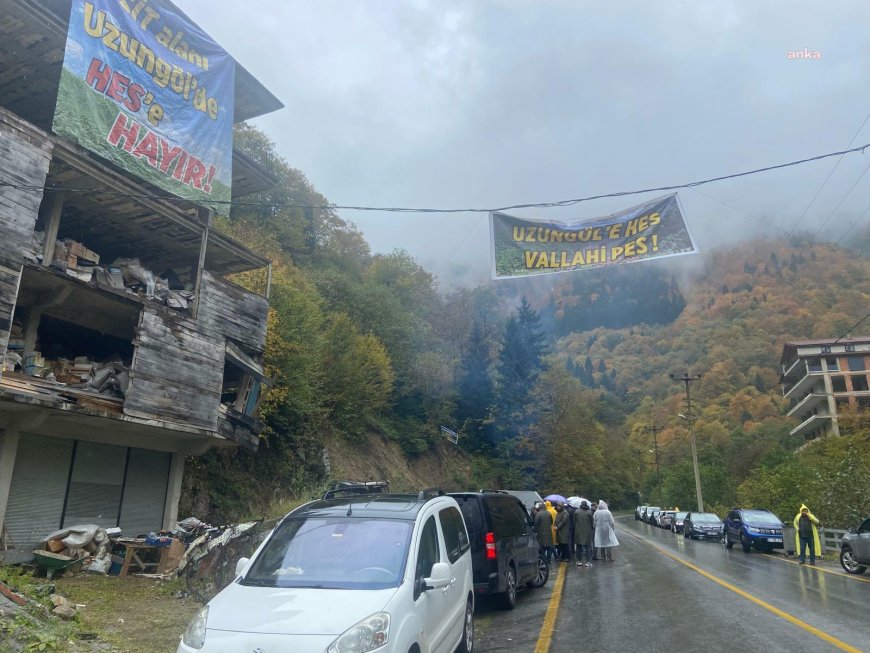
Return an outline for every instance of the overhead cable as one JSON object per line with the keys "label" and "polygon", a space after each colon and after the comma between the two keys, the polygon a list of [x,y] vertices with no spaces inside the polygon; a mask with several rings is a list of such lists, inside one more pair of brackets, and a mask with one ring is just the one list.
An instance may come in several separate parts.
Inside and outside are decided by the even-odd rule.
{"label": "overhead cable", "polygon": [[[530,208],[552,208],[570,206],[593,200],[628,196],[690,188],[725,180],[739,178],[800,165],[825,159],[864,151],[870,143],[860,146],[783,163],[691,182],[639,189],[607,193],[571,199],[546,202],[534,202],[487,208],[476,207],[462,208],[386,207],[379,207],[356,205],[326,204],[322,205],[266,202],[250,202],[234,200],[207,200],[210,205],[252,206],[282,208],[369,211],[409,213],[485,213]],[[0,186],[12,187],[21,190],[32,190],[38,192],[99,193],[105,195],[115,195],[133,199],[158,199],[170,201],[178,201],[184,199],[174,195],[135,194],[86,188],[74,188],[59,186],[40,187],[31,185],[23,185],[0,181]]]}

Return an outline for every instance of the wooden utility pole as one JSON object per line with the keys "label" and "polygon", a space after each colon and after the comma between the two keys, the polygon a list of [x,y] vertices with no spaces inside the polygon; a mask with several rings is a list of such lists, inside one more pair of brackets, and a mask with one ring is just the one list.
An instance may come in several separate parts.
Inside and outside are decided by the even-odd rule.
{"label": "wooden utility pole", "polygon": [[662,428],[654,426],[645,426],[645,430],[652,433],[654,444],[654,451],[658,491],[658,500],[660,505],[662,504],[663,500],[659,462],[659,456],[657,446],[657,433],[662,431]]}
{"label": "wooden utility pole", "polygon": [[702,493],[700,479],[695,436],[694,427],[695,418],[691,403],[690,386],[691,382],[698,381],[704,378],[702,374],[691,375],[685,373],[681,375],[670,374],[670,378],[675,381],[684,382],[685,386],[687,409],[687,415],[680,415],[689,422],[689,426],[694,473],[698,509],[699,513],[704,511]]}

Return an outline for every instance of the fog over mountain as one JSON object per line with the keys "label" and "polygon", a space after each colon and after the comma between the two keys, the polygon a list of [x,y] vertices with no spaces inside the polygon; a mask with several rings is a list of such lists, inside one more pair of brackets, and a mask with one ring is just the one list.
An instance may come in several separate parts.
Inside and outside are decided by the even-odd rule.
{"label": "fog over mountain", "polygon": [[[835,2],[621,2],[617,3],[424,0],[407,2],[262,0],[256,3],[180,0],[180,6],[285,103],[286,109],[253,121],[274,139],[282,156],[305,173],[317,189],[338,205],[441,207],[489,207],[556,200],[698,180],[835,151],[870,142],[868,68],[870,44],[865,36],[870,4],[859,0]],[[853,155],[680,191],[689,226],[702,250],[754,236],[805,231],[822,239],[847,242],[870,227],[870,176],[866,177],[870,154]],[[341,211],[342,216],[358,225],[376,253],[404,249],[439,276],[443,286],[475,283],[490,276],[488,222],[485,213],[452,215]],[[600,216],[652,197],[648,195],[590,202],[567,208],[518,210],[517,215],[565,220]],[[836,169],[812,205],[812,199],[836,164]]]}

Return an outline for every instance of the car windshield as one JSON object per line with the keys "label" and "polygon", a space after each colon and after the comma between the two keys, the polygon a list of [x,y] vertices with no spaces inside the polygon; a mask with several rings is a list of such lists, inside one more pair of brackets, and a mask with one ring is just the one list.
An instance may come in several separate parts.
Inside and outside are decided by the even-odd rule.
{"label": "car windshield", "polygon": [[678,520],[684,520],[688,513],[686,512],[678,512],[676,513],[675,514],[675,518]]}
{"label": "car windshield", "polygon": [[780,523],[777,517],[770,512],[758,510],[745,510],[743,513],[744,522],[754,524],[774,525],[778,526]]}
{"label": "car windshield", "polygon": [[698,513],[692,515],[692,521],[694,522],[717,523],[721,521],[715,514],[709,513]]}
{"label": "car windshield", "polygon": [[286,520],[277,530],[253,563],[241,584],[277,587],[312,587],[336,589],[381,589],[398,586],[402,580],[407,557],[408,545],[413,524],[409,521],[344,517],[304,517]]}

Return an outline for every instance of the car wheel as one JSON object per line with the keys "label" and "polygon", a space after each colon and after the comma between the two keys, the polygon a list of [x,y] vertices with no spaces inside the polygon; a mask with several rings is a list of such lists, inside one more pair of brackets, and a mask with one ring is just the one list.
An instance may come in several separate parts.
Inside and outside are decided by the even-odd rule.
{"label": "car wheel", "polygon": [[751,543],[745,534],[741,534],[741,544],[742,548],[745,553],[751,553]]}
{"label": "car wheel", "polygon": [[731,550],[733,546],[733,544],[728,536],[727,532],[723,532],[722,542],[726,549]]}
{"label": "car wheel", "polygon": [[511,610],[515,608],[516,604],[517,583],[516,572],[513,566],[509,565],[507,570],[506,579],[506,589],[501,596],[501,604],[504,609]]}
{"label": "car wheel", "polygon": [[854,559],[852,549],[848,546],[843,546],[840,553],[840,564],[845,571],[850,574],[860,574],[866,571],[866,567],[857,563]]}
{"label": "car wheel", "polygon": [[529,585],[534,588],[539,588],[543,586],[547,583],[549,575],[549,565],[544,557],[539,557],[537,563],[537,569],[536,574],[533,580],[529,582]]}
{"label": "car wheel", "polygon": [[468,600],[464,620],[464,624],[462,638],[458,648],[456,649],[456,653],[472,653],[473,649],[474,640],[473,601]]}

